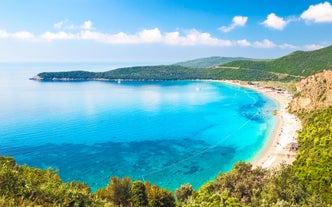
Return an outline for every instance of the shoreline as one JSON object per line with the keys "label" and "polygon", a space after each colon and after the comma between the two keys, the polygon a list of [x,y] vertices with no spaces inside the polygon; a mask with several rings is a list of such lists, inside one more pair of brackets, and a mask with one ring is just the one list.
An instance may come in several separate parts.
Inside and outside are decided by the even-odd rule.
{"label": "shoreline", "polygon": [[267,86],[250,85],[246,82],[238,81],[221,81],[220,82],[254,90],[261,93],[277,102],[279,108],[276,114],[277,118],[276,126],[269,134],[263,146],[260,151],[248,161],[253,165],[254,168],[258,167],[267,168],[275,168],[279,167],[281,163],[290,164],[295,160],[296,156],[296,151],[291,150],[291,146],[297,146],[297,138],[298,134],[297,131],[302,129],[302,125],[300,120],[294,115],[289,113],[287,109],[288,105],[292,99],[292,96],[286,91],[279,91]]}

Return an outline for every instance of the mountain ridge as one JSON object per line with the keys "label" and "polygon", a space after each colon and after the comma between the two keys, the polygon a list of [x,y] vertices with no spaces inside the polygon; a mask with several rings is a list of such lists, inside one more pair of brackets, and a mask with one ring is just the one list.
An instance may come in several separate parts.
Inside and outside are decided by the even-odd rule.
{"label": "mountain ridge", "polygon": [[325,69],[332,69],[332,45],[327,47],[316,50],[310,51],[295,51],[285,56],[276,59],[270,60],[252,61],[254,60],[240,60],[227,63],[222,66],[245,68],[252,69],[257,69],[267,71],[293,75],[304,76],[306,77],[322,71]]}
{"label": "mountain ridge", "polygon": [[254,60],[254,59],[242,57],[231,57],[213,56],[209,56],[211,57],[206,57],[193,59],[185,61],[178,62],[173,64],[174,65],[179,65],[184,67],[195,68],[205,68],[212,67],[228,63],[229,62],[235,61],[238,60]]}

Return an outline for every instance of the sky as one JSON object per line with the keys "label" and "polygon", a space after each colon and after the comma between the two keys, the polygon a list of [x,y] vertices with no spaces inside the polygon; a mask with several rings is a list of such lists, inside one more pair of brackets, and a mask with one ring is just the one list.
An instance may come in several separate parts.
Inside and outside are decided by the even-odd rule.
{"label": "sky", "polygon": [[321,48],[332,44],[332,8],[331,1],[317,0],[163,0],[13,0],[0,0],[0,62],[150,62],[174,62],[212,56],[263,58],[277,58],[297,50],[312,50]]}

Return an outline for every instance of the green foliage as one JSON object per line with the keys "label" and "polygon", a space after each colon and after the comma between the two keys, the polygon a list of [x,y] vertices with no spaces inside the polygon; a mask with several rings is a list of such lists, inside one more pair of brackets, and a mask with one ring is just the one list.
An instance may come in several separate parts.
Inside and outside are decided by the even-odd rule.
{"label": "green foliage", "polygon": [[172,193],[173,192],[167,191],[169,190],[159,188],[157,185],[151,185],[151,183],[147,182],[146,181],[145,185],[147,193],[149,204],[150,207],[175,207],[175,199]]}
{"label": "green foliage", "polygon": [[251,203],[252,199],[257,197],[260,191],[261,192],[268,174],[267,170],[261,168],[257,168],[253,169],[251,164],[242,162],[238,162],[240,163],[235,164],[231,172],[225,174],[221,173],[215,180],[215,187],[217,192],[222,193],[226,191],[230,196],[235,198],[244,203],[247,204]]}
{"label": "green foliage", "polygon": [[136,67],[122,68],[98,74],[97,78],[114,79],[139,80],[182,80],[199,79],[204,76],[204,71],[197,69],[193,69],[180,66],[173,65],[161,65],[159,66],[142,66]]}
{"label": "green foliage", "polygon": [[112,203],[116,206],[122,206],[127,207],[125,206],[130,206],[131,200],[131,190],[132,182],[130,178],[126,177],[122,179],[118,177],[111,177],[108,186],[104,189],[100,189],[100,190],[96,192],[97,197]]}
{"label": "green foliage", "polygon": [[332,168],[332,108],[316,112],[309,114],[301,114],[302,120],[305,125],[303,129],[299,134],[298,138],[298,142],[300,145],[298,157],[291,167],[282,166],[280,170],[273,172],[270,177],[263,190],[262,195],[266,202],[270,204],[283,202],[289,206],[293,205],[306,206],[325,206],[332,205],[331,193],[332,191],[332,178],[331,180]]}
{"label": "green foliage", "polygon": [[327,47],[318,50],[305,52],[303,51],[297,51],[283,57],[277,59],[264,61],[241,60],[228,63],[224,64],[224,66],[245,68],[250,69],[255,69],[272,72],[286,74],[301,76],[308,76],[316,73],[321,71],[325,69],[332,69],[332,46]]}
{"label": "green foliage", "polygon": [[293,165],[293,169],[296,175],[303,183],[310,195],[320,199],[328,204],[332,205],[332,198],[331,194],[332,190],[332,123],[332,107],[328,109],[315,112],[308,118],[306,126],[299,135],[298,140],[300,146],[299,156]]}
{"label": "green foliage", "polygon": [[18,166],[15,162],[13,158],[4,157],[0,157],[0,204],[4,206],[24,206],[32,204],[38,205],[51,206],[61,205],[62,206],[86,206],[92,204],[92,195],[88,186],[84,184],[72,182],[68,183],[63,183],[57,173],[57,172],[50,169],[44,170],[22,166]]}
{"label": "green foliage", "polygon": [[58,80],[62,79],[71,80],[86,80],[92,78],[94,78],[98,73],[83,71],[69,71],[67,72],[45,72],[38,74],[41,77],[45,80]]}
{"label": "green foliage", "polygon": [[146,80],[178,80],[199,79],[204,76],[204,71],[197,69],[192,69],[180,66],[173,65],[173,66],[162,65],[158,66],[145,66],[122,68],[113,70],[105,72],[91,72],[81,71],[59,72],[46,72],[38,74],[43,80],[66,80],[94,80],[98,79],[105,80],[115,80],[119,79],[132,80],[140,80],[138,81]]}
{"label": "green foliage", "polygon": [[175,207],[175,200],[174,195],[169,190],[163,189],[156,185],[152,185],[148,182],[143,183],[139,181],[132,182],[130,178],[126,177],[122,179],[118,177],[111,177],[110,180],[111,180],[106,188],[98,190],[96,193],[96,198],[101,199],[103,203],[107,203],[110,205],[125,207],[130,206],[137,206],[144,207],[142,206],[157,207]]}
{"label": "green foliage", "polygon": [[304,204],[307,195],[303,183],[295,175],[293,169],[284,165],[283,164],[279,170],[274,170],[271,174],[268,181],[265,184],[262,196],[267,202],[271,204],[280,202],[280,201],[289,203],[290,204]]}
{"label": "green foliage", "polygon": [[175,63],[174,65],[179,65],[184,67],[193,68],[206,68],[221,65],[230,62],[238,60],[250,60],[249,58],[235,57],[226,57],[212,56],[214,57],[200,58],[182,62]]}
{"label": "green foliage", "polygon": [[222,80],[232,80],[253,81],[272,81],[279,80],[278,76],[277,75],[270,72],[252,69],[242,69],[222,68],[208,68],[210,69],[206,69],[206,74],[205,79]]}
{"label": "green foliage", "polygon": [[133,207],[143,207],[148,206],[148,199],[145,186],[143,182],[139,181],[134,181],[132,185],[132,199]]}
{"label": "green foliage", "polygon": [[182,202],[186,200],[195,193],[195,192],[191,184],[188,183],[186,184],[181,185],[179,189],[176,189],[175,194],[178,201]]}
{"label": "green foliage", "polygon": [[44,81],[71,81],[78,80],[76,81],[85,80],[118,80],[118,79],[139,81],[174,80],[205,80],[207,79],[218,80],[222,79],[233,80],[258,81],[285,80],[290,77],[283,77],[280,79],[277,75],[267,71],[248,69],[219,68],[203,68],[205,69],[190,68],[174,65],[168,66],[144,66],[138,67],[122,68],[105,72],[100,72],[96,73],[83,71],[57,72],[46,72],[38,74]]}
{"label": "green foliage", "polygon": [[38,205],[45,206],[66,206],[71,207],[80,206],[122,206],[120,207],[134,206],[145,207],[143,206],[158,207],[175,207],[175,198],[172,192],[147,182],[145,183],[138,181],[133,182],[129,177],[122,178],[116,177],[111,177],[107,187],[99,190],[94,194],[92,194],[90,188],[85,184],[78,182],[72,182],[66,183],[62,182],[57,172],[51,169],[44,170],[17,165],[13,158],[0,156],[0,206],[34,206]]}

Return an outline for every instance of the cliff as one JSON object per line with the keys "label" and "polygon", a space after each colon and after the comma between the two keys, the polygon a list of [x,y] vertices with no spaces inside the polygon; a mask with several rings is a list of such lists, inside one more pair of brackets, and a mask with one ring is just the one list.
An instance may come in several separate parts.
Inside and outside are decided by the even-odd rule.
{"label": "cliff", "polygon": [[302,80],[296,84],[297,92],[289,106],[290,112],[311,111],[317,109],[324,109],[332,106],[332,70],[324,70],[323,72],[310,76]]}

